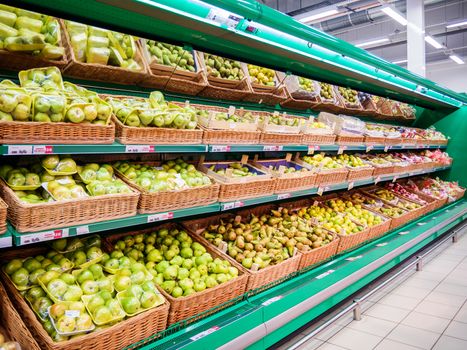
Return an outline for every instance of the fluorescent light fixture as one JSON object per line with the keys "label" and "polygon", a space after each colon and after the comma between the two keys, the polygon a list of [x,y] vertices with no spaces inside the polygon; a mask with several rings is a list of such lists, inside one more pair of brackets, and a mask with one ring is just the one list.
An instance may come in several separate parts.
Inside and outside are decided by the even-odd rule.
{"label": "fluorescent light fixture", "polygon": [[400,60],[392,62],[394,64],[401,64],[406,63],[409,61],[406,59],[402,59],[404,60]]}
{"label": "fluorescent light fixture", "polygon": [[305,22],[305,23],[314,21],[315,20],[327,17],[338,13],[340,12],[336,9],[332,9],[330,10],[318,13],[316,13],[312,15],[304,17],[298,20],[301,22]]}
{"label": "fluorescent light fixture", "polygon": [[366,42],[361,43],[354,45],[357,47],[361,47],[370,46],[376,44],[387,42],[390,40],[387,38],[381,38],[383,39],[378,39]]}
{"label": "fluorescent light fixture", "polygon": [[458,64],[463,64],[465,63],[459,56],[455,55],[449,55],[449,58]]}
{"label": "fluorescent light fixture", "polygon": [[443,48],[443,45],[442,45],[431,36],[427,35],[426,37],[425,35],[425,41],[436,49],[440,49]]}
{"label": "fluorescent light fixture", "polygon": [[389,6],[383,6],[381,9],[383,12],[395,20],[399,23],[404,26],[407,26],[408,22],[406,18],[400,13],[395,9]]}
{"label": "fluorescent light fixture", "polygon": [[446,26],[446,28],[451,28],[462,27],[467,25],[467,20],[462,20],[461,22],[453,23]]}

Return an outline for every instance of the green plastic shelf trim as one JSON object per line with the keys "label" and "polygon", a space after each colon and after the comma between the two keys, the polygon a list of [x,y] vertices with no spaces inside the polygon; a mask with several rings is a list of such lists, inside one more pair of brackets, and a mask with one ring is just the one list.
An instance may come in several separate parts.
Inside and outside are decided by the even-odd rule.
{"label": "green plastic shelf trim", "polygon": [[114,230],[125,227],[130,227],[180,218],[229,210],[237,208],[278,201],[290,198],[298,197],[316,194],[372,184],[378,182],[394,180],[394,179],[434,172],[449,169],[449,167],[439,167],[429,171],[422,171],[412,172],[404,174],[381,177],[376,180],[375,178],[367,179],[350,183],[346,182],[328,186],[281,194],[277,194],[256,198],[227,202],[222,202],[211,204],[206,206],[183,209],[151,214],[139,214],[135,216],[105,221],[53,229],[37,232],[18,233],[11,225],[8,225],[8,231],[13,237],[14,245],[19,246],[31,244],[66,237]]}
{"label": "green plastic shelf trim", "polygon": [[[325,151],[333,152],[339,150],[339,145],[317,145],[313,146],[301,145],[194,145],[152,145],[148,144],[134,145],[124,145],[116,141],[112,144],[104,145],[86,145],[72,144],[44,145],[8,144],[0,145],[0,155],[33,155],[56,154],[111,154],[134,153],[188,153],[253,152],[309,152],[312,147],[314,152]],[[371,150],[378,151],[428,149],[445,149],[447,146],[433,145],[420,145],[416,146],[404,145],[385,146],[383,145],[370,146]],[[347,151],[371,151],[364,145],[360,146],[352,145],[342,147]]]}
{"label": "green plastic shelf trim", "polygon": [[[234,348],[265,349],[331,308],[416,252],[467,218],[467,200],[459,200],[389,233],[375,241],[369,242],[356,249],[336,257],[306,272],[297,275],[276,286],[242,301],[230,307],[190,325],[184,328],[175,326],[161,339],[153,338],[126,348],[131,349],[151,350],[162,349],[170,350],[181,349],[186,350],[208,348],[230,349]],[[271,332],[278,324],[282,326],[275,331]],[[383,261],[379,267],[377,261]]]}

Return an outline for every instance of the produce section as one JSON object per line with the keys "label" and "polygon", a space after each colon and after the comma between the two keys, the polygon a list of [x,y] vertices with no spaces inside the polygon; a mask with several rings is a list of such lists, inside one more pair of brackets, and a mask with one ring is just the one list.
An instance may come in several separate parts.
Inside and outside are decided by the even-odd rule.
{"label": "produce section", "polygon": [[[156,36],[151,24],[137,30],[129,25],[140,17],[140,13],[86,2],[82,4],[110,9],[129,15],[118,27],[107,18],[96,22],[93,12],[85,15],[88,24],[77,23],[69,11],[84,12],[73,4],[63,11],[63,19],[0,4],[0,29],[4,34],[0,57],[19,57],[12,65],[1,59],[2,79],[0,83],[0,220],[1,318],[10,336],[25,349],[104,349],[169,348],[182,341],[189,349],[211,346],[265,348],[281,338],[274,327],[249,339],[248,331],[266,323],[326,288],[340,284],[331,274],[335,271],[359,272],[360,261],[351,267],[343,261],[364,251],[362,261],[370,265],[379,258],[388,260],[372,278],[388,269],[392,262],[415,251],[467,217],[462,157],[456,162],[462,142],[444,121],[460,118],[465,111],[465,97],[423,81],[429,92],[425,96],[410,90],[403,94],[389,82],[386,94],[378,86],[377,79],[362,80],[361,91],[349,82],[345,69],[325,77],[308,62],[309,71],[289,69],[284,61],[255,52],[249,59],[240,43],[232,53],[218,41],[195,43],[188,33],[176,40],[164,29]],[[320,315],[349,293],[350,288],[321,308],[307,308],[282,332],[282,337],[300,327],[310,315]],[[61,2],[18,1],[18,5],[54,14]],[[187,25],[194,36],[192,22],[216,21],[197,18],[198,11]],[[266,28],[245,38],[255,41],[266,32]],[[186,9],[187,3],[169,4],[168,9]],[[162,13],[159,2],[154,2],[150,9]],[[19,323],[18,334],[13,334],[11,321]],[[185,19],[182,11],[163,10]],[[370,254],[381,241],[389,245]],[[275,45],[263,43],[259,52]],[[314,281],[327,277],[320,287]],[[175,33],[179,25],[168,23]],[[428,108],[441,107],[437,114]],[[243,16],[237,30],[247,21]],[[152,19],[163,26],[165,20]],[[423,220],[431,224],[417,226]],[[413,77],[407,81],[421,83]]]}

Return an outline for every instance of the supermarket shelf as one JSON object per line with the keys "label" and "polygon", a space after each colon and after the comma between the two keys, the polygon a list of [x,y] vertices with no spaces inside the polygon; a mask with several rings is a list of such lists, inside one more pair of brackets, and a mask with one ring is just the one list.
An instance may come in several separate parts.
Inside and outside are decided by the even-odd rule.
{"label": "supermarket shelf", "polygon": [[463,221],[467,219],[467,200],[461,200],[450,204],[355,250],[339,256],[311,270],[296,276],[272,288],[254,296],[249,296],[242,301],[209,317],[196,322],[185,328],[175,325],[160,334],[163,338],[148,339],[144,342],[126,348],[147,350],[154,349],[198,349],[207,348],[230,349],[265,349],[331,308],[424,247]]}
{"label": "supermarket shelf", "polygon": [[197,215],[211,213],[260,204],[278,201],[289,198],[299,197],[361,186],[386,181],[395,181],[395,179],[434,172],[448,169],[451,167],[439,167],[426,171],[420,171],[363,180],[349,183],[345,182],[328,186],[321,187],[287,193],[235,201],[214,203],[206,206],[175,210],[166,212],[150,214],[140,214],[130,217],[86,224],[35,232],[19,233],[9,224],[8,231],[13,237],[13,245],[20,246],[66,237],[114,230],[125,227],[129,227]]}
{"label": "supermarket shelf", "polygon": [[317,145],[313,146],[301,145],[204,145],[200,144],[190,145],[151,145],[147,144],[137,145],[123,145],[117,141],[112,144],[104,145],[94,145],[90,144],[86,145],[68,145],[64,144],[56,145],[38,145],[10,144],[0,145],[0,155],[33,155],[56,154],[111,154],[134,153],[204,153],[208,152],[212,153],[227,152],[272,152],[285,151],[295,152],[340,151],[369,151],[373,150],[377,151],[429,149],[445,149],[447,146],[435,145],[421,145],[417,146],[405,145],[400,145],[388,146],[380,145],[368,146],[364,145],[360,146],[354,145],[345,146],[331,145]]}

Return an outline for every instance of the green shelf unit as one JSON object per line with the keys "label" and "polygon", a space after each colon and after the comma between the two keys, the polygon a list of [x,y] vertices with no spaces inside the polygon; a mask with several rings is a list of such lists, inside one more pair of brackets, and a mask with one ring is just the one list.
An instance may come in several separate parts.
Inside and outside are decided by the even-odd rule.
{"label": "green shelf unit", "polygon": [[134,145],[125,145],[116,141],[112,144],[105,145],[79,144],[37,145],[15,144],[8,144],[0,145],[0,155],[10,156],[27,155],[68,154],[111,154],[134,153],[228,153],[251,152],[310,152],[311,148],[314,152],[322,151],[333,152],[337,152],[341,147],[343,151],[380,151],[403,150],[440,149],[445,149],[447,146],[433,145],[422,145],[418,146],[400,145],[389,146],[379,145],[371,146],[371,150],[366,146],[351,145],[347,146],[329,145],[318,145],[314,146],[298,145],[206,145],[202,144],[188,145],[152,145],[148,144]]}
{"label": "green shelf unit", "polygon": [[389,233],[375,241],[369,242],[356,249],[340,255],[304,273],[297,274],[278,285],[255,295],[246,295],[243,300],[232,306],[194,323],[184,328],[182,324],[173,325],[166,331],[142,342],[126,348],[148,350],[162,349],[171,350],[179,349],[190,350],[207,348],[230,349],[244,348],[249,349],[265,349],[331,308],[451,229],[456,225],[467,219],[467,200],[459,200]]}

